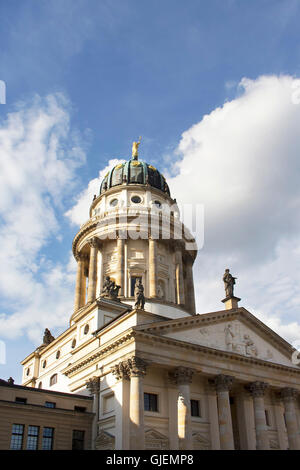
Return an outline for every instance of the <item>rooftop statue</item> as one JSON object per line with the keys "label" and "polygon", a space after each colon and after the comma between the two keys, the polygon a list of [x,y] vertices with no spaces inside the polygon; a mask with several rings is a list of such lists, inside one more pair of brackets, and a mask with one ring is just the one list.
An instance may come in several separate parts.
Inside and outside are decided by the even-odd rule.
{"label": "rooftop statue", "polygon": [[233,291],[234,291],[235,280],[238,278],[232,276],[229,269],[225,269],[225,272],[223,276],[223,280],[225,285],[225,288],[226,298],[230,298],[234,297]]}
{"label": "rooftop statue", "polygon": [[141,135],[139,138],[139,141],[135,142],[133,142],[132,147],[132,159],[134,160],[138,160],[138,148],[141,142]]}
{"label": "rooftop statue", "polygon": [[104,281],[103,286],[102,292],[100,296],[103,297],[107,297],[111,299],[112,300],[118,300],[118,293],[121,286],[116,285],[114,281],[108,276],[106,276]]}
{"label": "rooftop statue", "polygon": [[145,300],[144,292],[144,288],[142,284],[141,279],[140,279],[136,281],[134,292],[135,296],[136,303],[135,301],[135,308],[139,309],[144,310]]}
{"label": "rooftop statue", "polygon": [[53,336],[48,328],[46,328],[44,332],[43,340],[43,344],[47,345],[51,343],[55,339],[54,336]]}

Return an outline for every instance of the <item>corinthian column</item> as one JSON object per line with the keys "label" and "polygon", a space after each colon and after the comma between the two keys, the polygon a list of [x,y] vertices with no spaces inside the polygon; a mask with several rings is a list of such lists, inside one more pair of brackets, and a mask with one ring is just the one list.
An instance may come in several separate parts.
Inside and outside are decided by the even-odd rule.
{"label": "corinthian column", "polygon": [[125,240],[121,238],[117,238],[117,261],[116,280],[116,284],[121,286],[120,293],[120,295],[124,295],[124,250]]}
{"label": "corinthian column", "polygon": [[157,287],[157,273],[156,254],[156,249],[157,241],[153,239],[149,238],[149,296],[152,297],[156,297]]}
{"label": "corinthian column", "polygon": [[82,256],[79,252],[76,257],[77,263],[77,274],[76,278],[75,297],[75,301],[74,310],[77,311],[78,309],[82,307],[82,297],[83,299],[82,291],[84,286],[83,285],[82,279],[83,267],[83,258]]}
{"label": "corinthian column", "polygon": [[130,376],[130,403],[129,407],[130,423],[130,450],[138,450],[146,448],[145,447],[144,412],[144,395],[143,378],[146,373],[146,362],[140,358],[135,356],[127,360],[128,368],[128,372]]}
{"label": "corinthian column", "polygon": [[177,245],[175,250],[175,264],[176,268],[175,269],[176,277],[177,299],[176,299],[178,304],[183,305],[185,304],[184,280],[183,275],[183,274],[182,251],[179,245]]}
{"label": "corinthian column", "polygon": [[177,367],[173,372],[169,374],[171,379],[177,384],[178,388],[178,428],[179,448],[182,450],[193,450],[191,419],[190,392],[190,384],[192,381],[193,372],[191,369],[183,367]]}
{"label": "corinthian column", "polygon": [[112,367],[111,368],[111,373],[115,376],[116,382],[114,386],[115,404],[115,450],[130,450],[130,427],[129,415],[130,393],[129,386],[130,388],[128,366],[127,362],[120,362]]}
{"label": "corinthian column", "polygon": [[266,383],[257,381],[250,384],[248,388],[251,393],[253,398],[254,410],[255,421],[256,441],[256,450],[266,450],[270,449],[270,445],[267,426],[266,420],[264,398],[265,390],[268,386]]}
{"label": "corinthian column", "polygon": [[232,385],[233,381],[233,377],[227,375],[219,374],[215,379],[215,384],[217,392],[218,410],[221,450],[229,450],[234,449],[234,443],[231,413],[229,395],[229,391]]}
{"label": "corinthian column", "polygon": [[89,391],[91,396],[93,396],[93,411],[94,415],[92,427],[92,449],[95,449],[95,442],[98,432],[99,409],[99,405],[100,383],[100,377],[91,377],[86,383],[86,387]]}
{"label": "corinthian column", "polygon": [[95,300],[96,296],[97,273],[97,255],[98,245],[97,240],[95,237],[90,240],[89,239],[90,251],[89,273],[88,286],[88,291],[87,302],[92,302]]}
{"label": "corinthian column", "polygon": [[285,419],[288,437],[289,449],[294,450],[300,450],[300,439],[299,428],[297,423],[297,419],[295,405],[295,401],[298,394],[298,390],[291,388],[285,388],[281,390],[281,395],[283,400],[285,411]]}

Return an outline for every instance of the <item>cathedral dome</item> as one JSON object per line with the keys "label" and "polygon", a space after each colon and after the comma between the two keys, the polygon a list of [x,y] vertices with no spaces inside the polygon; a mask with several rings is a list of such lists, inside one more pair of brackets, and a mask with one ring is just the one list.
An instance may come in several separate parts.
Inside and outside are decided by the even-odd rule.
{"label": "cathedral dome", "polygon": [[110,171],[105,176],[100,187],[100,195],[109,189],[116,186],[125,184],[127,185],[134,184],[149,185],[165,193],[170,196],[169,188],[164,176],[153,166],[140,160],[132,159],[126,162],[118,164]]}

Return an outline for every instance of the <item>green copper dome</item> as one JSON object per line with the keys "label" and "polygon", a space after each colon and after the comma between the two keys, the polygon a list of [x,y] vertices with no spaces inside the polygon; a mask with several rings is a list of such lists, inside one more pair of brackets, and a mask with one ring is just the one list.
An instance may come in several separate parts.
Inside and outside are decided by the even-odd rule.
{"label": "green copper dome", "polygon": [[163,175],[153,166],[140,160],[134,160],[133,159],[124,163],[116,165],[112,170],[105,175],[100,187],[100,195],[109,189],[116,186],[126,184],[124,185],[136,184],[149,185],[169,195],[170,197],[170,193],[168,185]]}

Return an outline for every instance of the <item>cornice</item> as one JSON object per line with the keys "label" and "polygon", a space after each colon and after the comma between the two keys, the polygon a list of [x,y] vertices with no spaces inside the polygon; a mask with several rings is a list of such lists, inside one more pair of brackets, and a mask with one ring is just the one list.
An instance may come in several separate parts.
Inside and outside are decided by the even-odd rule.
{"label": "cornice", "polygon": [[124,345],[135,341],[139,339],[144,339],[148,340],[152,343],[154,342],[159,343],[158,350],[160,345],[163,344],[169,345],[174,347],[199,352],[205,356],[209,357],[216,356],[228,360],[241,363],[249,364],[261,367],[285,372],[291,375],[300,375],[300,369],[298,369],[280,364],[274,363],[260,359],[241,355],[237,353],[225,351],[186,342],[170,338],[163,337],[156,334],[137,330],[138,327],[132,327],[109,342],[101,346],[96,350],[88,355],[84,358],[69,366],[62,371],[66,376],[71,377],[75,375],[79,369],[83,369],[99,362],[99,359],[105,357],[115,351],[120,349]]}

